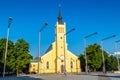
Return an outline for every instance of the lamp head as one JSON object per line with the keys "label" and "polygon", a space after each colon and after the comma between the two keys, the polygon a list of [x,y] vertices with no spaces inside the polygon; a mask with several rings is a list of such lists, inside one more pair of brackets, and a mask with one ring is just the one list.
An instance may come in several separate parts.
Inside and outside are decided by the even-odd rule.
{"label": "lamp head", "polygon": [[77,29],[73,28],[72,31],[73,29],[73,31]]}
{"label": "lamp head", "polygon": [[13,20],[12,17],[9,17],[9,20]]}
{"label": "lamp head", "polygon": [[45,25],[46,27],[48,24],[48,22],[46,22]]}

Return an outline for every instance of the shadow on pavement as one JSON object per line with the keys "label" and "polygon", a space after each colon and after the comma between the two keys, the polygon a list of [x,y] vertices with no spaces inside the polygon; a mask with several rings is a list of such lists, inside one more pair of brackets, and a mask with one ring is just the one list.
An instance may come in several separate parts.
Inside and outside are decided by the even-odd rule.
{"label": "shadow on pavement", "polygon": [[93,76],[104,77],[115,78],[119,78],[120,80],[120,74],[110,74],[110,76],[108,72],[108,74],[106,73],[107,74],[99,73],[94,74],[96,73],[90,73],[86,74],[84,71],[83,73],[75,74],[77,75],[88,75]]}
{"label": "shadow on pavement", "polygon": [[120,78],[120,75],[115,75],[103,74],[85,74],[83,75],[88,75],[101,77],[107,77],[116,78]]}
{"label": "shadow on pavement", "polygon": [[42,80],[44,79],[38,78],[36,78],[28,76],[21,76],[19,77],[10,77],[0,78],[0,80]]}
{"label": "shadow on pavement", "polygon": [[100,76],[107,77],[116,78],[120,78],[120,75],[97,75]]}

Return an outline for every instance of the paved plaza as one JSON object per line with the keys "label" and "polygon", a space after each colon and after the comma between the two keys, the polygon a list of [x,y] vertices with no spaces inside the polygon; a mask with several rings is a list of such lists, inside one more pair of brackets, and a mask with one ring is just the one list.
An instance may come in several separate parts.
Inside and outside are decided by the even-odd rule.
{"label": "paved plaza", "polygon": [[0,78],[0,80],[120,80],[120,74],[111,74],[113,73],[105,74],[106,75],[95,73],[97,74],[93,73],[90,73],[92,74],[69,74],[65,75],[61,74],[52,74],[38,75],[29,75],[25,76],[24,74],[24,76],[14,77],[6,77],[3,79],[4,78]]}

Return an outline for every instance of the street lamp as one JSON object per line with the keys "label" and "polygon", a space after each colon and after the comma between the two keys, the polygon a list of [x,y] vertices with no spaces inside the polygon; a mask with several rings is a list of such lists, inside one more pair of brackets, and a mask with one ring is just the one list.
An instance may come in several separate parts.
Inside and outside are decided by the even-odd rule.
{"label": "street lamp", "polygon": [[7,36],[6,45],[5,54],[4,58],[5,56],[4,61],[4,66],[3,73],[3,77],[5,77],[5,75],[6,63],[7,54],[8,46],[8,40],[9,36],[10,26],[12,22],[13,18],[12,20],[12,17],[9,17],[8,20],[8,27]]}
{"label": "street lamp", "polygon": [[118,54],[118,48],[117,43],[120,42],[120,40],[116,40],[118,41],[115,41],[115,46],[117,58],[118,66],[118,70],[120,71],[119,61]]}
{"label": "street lamp", "polygon": [[85,52],[84,50],[85,56],[85,69],[86,73],[88,73],[87,68],[88,70],[87,65],[87,61],[86,48],[86,38],[88,38],[99,33],[95,32],[93,33],[88,35],[84,37],[84,44]]}
{"label": "street lamp", "polygon": [[66,76],[66,51],[65,40],[65,36],[75,30],[75,28],[72,29],[68,31],[68,32],[63,35],[63,42],[64,46],[63,44],[64,48],[64,73]]}
{"label": "street lamp", "polygon": [[38,75],[40,72],[40,59],[42,58],[39,58],[40,56],[40,35],[41,33],[48,24],[47,21],[41,28],[38,33],[38,59],[39,60],[38,63]]}
{"label": "street lamp", "polygon": [[103,50],[103,41],[106,40],[110,39],[116,36],[117,35],[113,35],[108,37],[107,37],[103,39],[101,39],[101,43],[102,51],[102,55],[103,67],[103,73],[105,73],[106,72],[105,65],[104,55]]}

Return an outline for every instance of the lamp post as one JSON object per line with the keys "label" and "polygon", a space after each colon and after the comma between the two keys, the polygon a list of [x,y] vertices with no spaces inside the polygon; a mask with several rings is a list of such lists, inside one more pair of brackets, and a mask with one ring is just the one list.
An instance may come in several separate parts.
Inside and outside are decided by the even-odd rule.
{"label": "lamp post", "polygon": [[64,73],[66,76],[66,49],[65,40],[65,36],[75,30],[75,28],[72,29],[68,31],[68,32],[63,35],[63,42],[64,46],[63,44],[64,48]]}
{"label": "lamp post", "polygon": [[103,41],[106,40],[110,39],[116,36],[117,35],[113,35],[102,39],[101,42],[102,51],[102,55],[103,67],[103,73],[107,72],[106,71],[105,66],[105,62],[103,49]]}
{"label": "lamp post", "polygon": [[115,48],[117,57],[118,67],[119,72],[120,70],[119,61],[118,52],[118,48],[117,43],[120,42],[120,40],[116,40],[118,41],[115,41]]}
{"label": "lamp post", "polygon": [[88,35],[84,37],[84,48],[85,52],[84,50],[85,56],[85,70],[87,74],[88,72],[87,68],[88,70],[87,66],[87,61],[86,48],[86,39],[94,35],[99,34],[96,32],[93,33]]}
{"label": "lamp post", "polygon": [[40,56],[40,37],[41,33],[48,24],[47,21],[41,28],[38,33],[38,59],[39,60],[38,63],[38,75],[40,72],[40,59],[42,58],[39,58]]}
{"label": "lamp post", "polygon": [[8,20],[8,27],[7,36],[6,45],[5,54],[4,58],[5,56],[4,61],[4,66],[3,73],[3,77],[5,77],[6,64],[7,53],[8,47],[8,40],[9,36],[10,26],[12,22],[13,18],[12,20],[12,17],[9,17]]}

